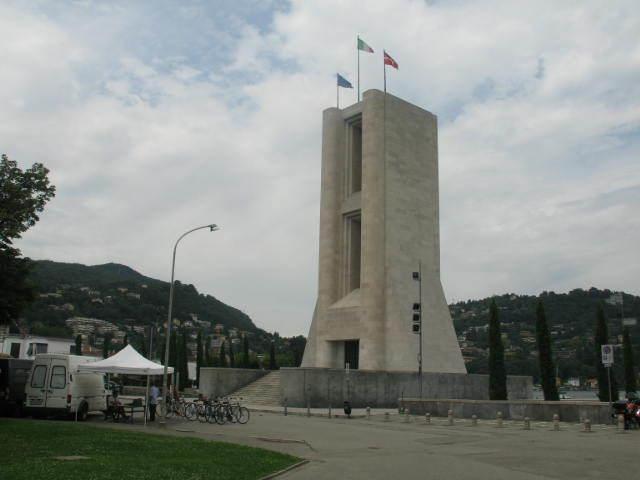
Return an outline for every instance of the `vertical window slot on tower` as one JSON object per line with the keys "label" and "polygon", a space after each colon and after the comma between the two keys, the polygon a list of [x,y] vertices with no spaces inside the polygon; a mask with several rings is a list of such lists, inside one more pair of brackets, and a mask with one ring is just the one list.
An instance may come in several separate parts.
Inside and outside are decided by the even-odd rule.
{"label": "vertical window slot on tower", "polygon": [[360,119],[356,122],[351,123],[349,128],[350,136],[349,166],[350,168],[349,177],[350,181],[349,188],[349,194],[360,192],[362,188],[362,124]]}
{"label": "vertical window slot on tower", "polygon": [[347,266],[348,270],[347,277],[347,293],[359,288],[360,288],[361,260],[361,215],[346,217],[347,223],[347,246],[348,250],[347,261]]}

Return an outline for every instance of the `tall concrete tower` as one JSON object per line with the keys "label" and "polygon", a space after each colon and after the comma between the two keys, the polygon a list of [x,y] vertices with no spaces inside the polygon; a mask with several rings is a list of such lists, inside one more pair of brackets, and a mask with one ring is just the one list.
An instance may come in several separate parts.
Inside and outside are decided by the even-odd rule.
{"label": "tall concrete tower", "polygon": [[322,167],[318,298],[301,367],[344,368],[347,362],[352,369],[387,371],[416,371],[421,336],[412,332],[412,310],[419,297],[418,284],[411,276],[422,265],[422,330],[423,372],[466,372],[440,279],[437,119],[432,113],[375,89],[364,93],[362,101],[345,109],[329,108],[323,112]]}

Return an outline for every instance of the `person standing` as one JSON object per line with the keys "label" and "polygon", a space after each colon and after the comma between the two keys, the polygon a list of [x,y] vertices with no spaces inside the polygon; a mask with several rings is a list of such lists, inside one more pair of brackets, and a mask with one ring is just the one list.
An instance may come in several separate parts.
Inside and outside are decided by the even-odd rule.
{"label": "person standing", "polygon": [[156,412],[158,400],[160,393],[159,388],[154,384],[151,386],[150,391],[149,414],[151,422],[155,421]]}

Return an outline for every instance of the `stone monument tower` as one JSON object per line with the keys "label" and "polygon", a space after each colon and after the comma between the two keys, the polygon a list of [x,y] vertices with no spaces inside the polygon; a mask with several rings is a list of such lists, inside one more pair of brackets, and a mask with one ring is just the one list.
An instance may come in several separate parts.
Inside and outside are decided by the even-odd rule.
{"label": "stone monument tower", "polygon": [[[437,119],[432,113],[375,89],[364,93],[362,101],[345,109],[329,108],[323,114],[322,164],[318,298],[301,367],[345,368],[380,371],[416,371],[422,337],[423,372],[466,373],[440,279]],[[413,304],[419,301],[418,282],[411,277],[421,264],[422,336],[412,332]]]}

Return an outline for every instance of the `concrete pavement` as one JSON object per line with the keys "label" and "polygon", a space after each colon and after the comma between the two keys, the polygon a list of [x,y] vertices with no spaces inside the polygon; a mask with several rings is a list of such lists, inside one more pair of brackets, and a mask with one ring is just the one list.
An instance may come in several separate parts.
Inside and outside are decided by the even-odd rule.
{"label": "concrete pavement", "polygon": [[[406,424],[404,417],[394,412],[386,422],[383,414],[373,415],[370,419],[322,418],[259,412],[252,412],[251,421],[245,425],[228,424],[222,426],[173,419],[164,431],[154,424],[146,428],[149,432],[197,437],[220,441],[227,441],[285,452],[310,460],[307,465],[279,477],[287,479],[424,479],[488,479],[503,480],[579,479],[594,478],[603,479],[636,478],[638,469],[637,451],[640,446],[640,431],[618,432],[611,426],[593,425],[593,433],[583,433],[580,424],[561,424],[561,431],[554,431],[551,422],[532,422],[532,430],[524,430],[521,422],[504,421],[504,428],[498,428],[495,421],[480,421],[477,427],[471,426],[471,421],[457,420],[453,426],[448,426],[445,418],[434,418],[429,426],[422,417],[414,417]],[[140,426],[116,425],[117,428],[145,429]]]}

